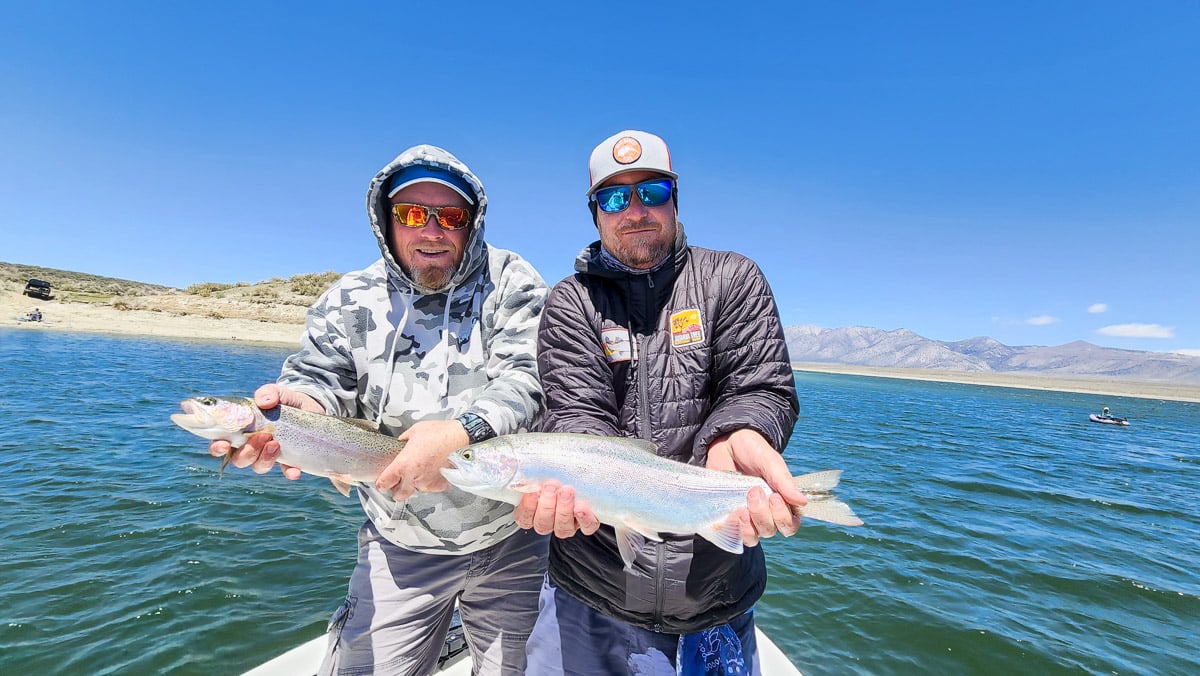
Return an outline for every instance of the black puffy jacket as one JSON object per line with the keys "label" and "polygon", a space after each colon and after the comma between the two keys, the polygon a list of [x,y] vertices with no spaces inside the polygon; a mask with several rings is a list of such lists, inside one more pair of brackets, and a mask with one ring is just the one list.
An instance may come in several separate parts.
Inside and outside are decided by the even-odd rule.
{"label": "black puffy jacket", "polygon": [[[702,466],[711,441],[738,428],[758,430],[777,449],[785,448],[798,415],[798,402],[779,315],[770,287],[758,267],[743,255],[686,246],[681,225],[673,263],[647,275],[627,275],[597,264],[598,241],[579,255],[576,274],[558,283],[549,296],[540,325],[538,366],[548,405],[541,431],[637,437],[655,442],[661,456]],[[630,571],[625,571],[611,527],[603,526],[595,535],[551,539],[549,576],[557,586],[583,602],[621,621],[664,633],[688,633],[724,623],[751,608],[765,589],[766,571],[761,547],[747,548],[741,556],[727,553],[698,536],[664,536],[663,543],[647,542]]]}

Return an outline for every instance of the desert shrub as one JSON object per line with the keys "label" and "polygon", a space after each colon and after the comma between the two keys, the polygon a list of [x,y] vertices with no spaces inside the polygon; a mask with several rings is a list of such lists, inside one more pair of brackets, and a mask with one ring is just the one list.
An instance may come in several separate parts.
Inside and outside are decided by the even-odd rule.
{"label": "desert shrub", "polygon": [[204,282],[191,285],[185,289],[185,293],[206,297],[210,297],[215,293],[229,289],[234,287],[234,285],[209,282]]}
{"label": "desert shrub", "polygon": [[304,296],[318,296],[323,293],[336,281],[342,276],[338,273],[327,271],[326,272],[295,275],[289,280],[291,291]]}

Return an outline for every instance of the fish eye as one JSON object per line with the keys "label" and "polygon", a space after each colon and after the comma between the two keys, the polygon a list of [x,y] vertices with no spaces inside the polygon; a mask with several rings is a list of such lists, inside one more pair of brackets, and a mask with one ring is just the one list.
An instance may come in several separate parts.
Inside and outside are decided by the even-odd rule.
{"label": "fish eye", "polygon": [[469,461],[473,461],[474,452],[469,449],[465,449],[462,454],[463,459]]}
{"label": "fish eye", "polygon": [[199,399],[199,402],[204,405],[209,406],[215,405],[216,401],[214,397],[206,396]]}

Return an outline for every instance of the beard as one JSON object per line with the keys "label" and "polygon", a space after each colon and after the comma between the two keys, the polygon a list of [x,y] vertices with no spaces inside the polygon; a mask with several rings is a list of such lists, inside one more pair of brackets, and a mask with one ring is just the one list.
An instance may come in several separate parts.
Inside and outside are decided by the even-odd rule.
{"label": "beard", "polygon": [[409,271],[410,276],[416,284],[424,288],[434,291],[441,291],[448,287],[454,271],[455,270],[437,266],[426,266]]}
{"label": "beard", "polygon": [[[638,221],[623,222],[619,225],[611,238],[605,238],[613,241],[603,241],[605,248],[620,261],[630,267],[638,269],[650,269],[670,255],[673,250],[677,229],[674,223],[661,223],[651,219],[645,218]],[[625,234],[648,227],[656,229],[632,234]]]}

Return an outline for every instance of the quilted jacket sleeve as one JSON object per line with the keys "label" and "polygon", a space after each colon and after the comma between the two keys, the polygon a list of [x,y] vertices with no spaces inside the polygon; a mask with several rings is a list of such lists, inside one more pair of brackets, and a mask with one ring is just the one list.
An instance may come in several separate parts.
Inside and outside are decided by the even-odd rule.
{"label": "quilted jacket sleeve", "polygon": [[701,463],[706,459],[708,447],[717,437],[741,428],[758,430],[778,451],[785,448],[798,416],[799,406],[785,340],[774,296],[765,277],[756,265],[747,258],[737,256],[724,262],[727,274],[721,274],[723,287],[718,292],[723,300],[714,327],[714,356],[711,374],[714,406],[695,437],[693,453]]}

